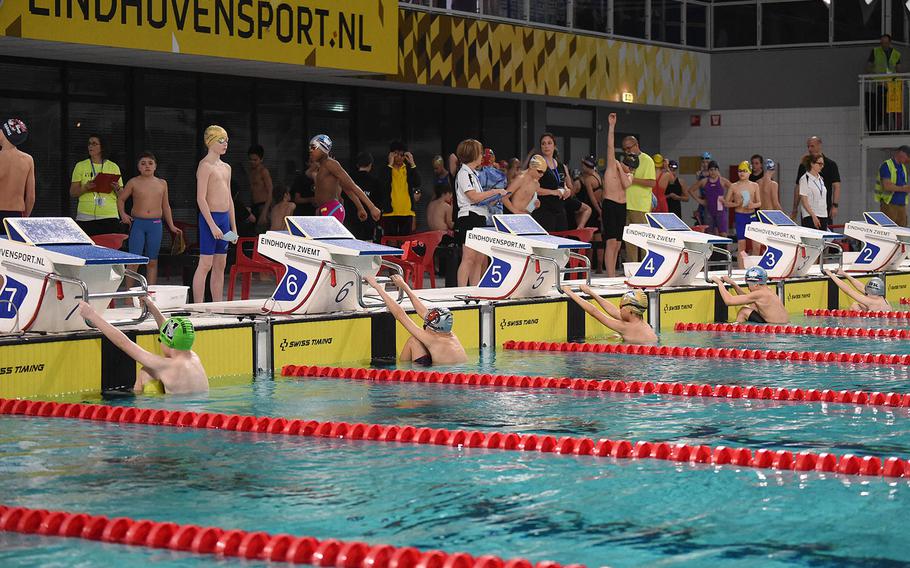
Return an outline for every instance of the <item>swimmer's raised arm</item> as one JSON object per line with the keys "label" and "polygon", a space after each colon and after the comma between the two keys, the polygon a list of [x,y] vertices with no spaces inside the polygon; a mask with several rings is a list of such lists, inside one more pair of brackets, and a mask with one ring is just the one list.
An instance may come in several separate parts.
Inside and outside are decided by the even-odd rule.
{"label": "swimmer's raised arm", "polygon": [[717,285],[722,298],[726,305],[731,306],[736,306],[749,304],[755,301],[754,293],[751,292],[734,296],[727,290],[724,282],[716,276],[713,276],[712,279]]}
{"label": "swimmer's raised arm", "polygon": [[744,289],[740,286],[728,276],[723,276],[722,281],[732,286],[739,295],[744,295],[750,293]]}
{"label": "swimmer's raised arm", "polygon": [[[587,313],[596,319],[605,326],[612,330],[622,334],[625,329],[625,323],[619,319],[610,317],[602,311],[589,302],[577,295],[568,285],[564,285],[561,289]],[[596,302],[600,297],[593,293],[593,296]],[[607,304],[616,309],[608,301]]]}
{"label": "swimmer's raised arm", "polygon": [[613,304],[593,291],[587,284],[581,284],[579,287],[581,291],[592,297],[603,309],[608,314],[613,318],[620,320],[622,319],[621,310]]}
{"label": "swimmer's raised arm", "polygon": [[140,347],[122,332],[108,322],[86,302],[80,300],[79,307],[80,315],[85,319],[90,322],[109,340],[117,347],[144,367],[154,370],[160,369],[165,361],[163,357],[151,353]]}
{"label": "swimmer's raised arm", "polygon": [[395,317],[397,321],[403,325],[410,335],[424,342],[433,340],[430,334],[416,325],[407,314],[403,308],[385,291],[384,286],[379,284],[374,276],[367,276],[363,279],[377,291],[387,307],[390,313]]}
{"label": "swimmer's raised arm", "polygon": [[863,284],[859,281],[845,273],[841,273],[851,282],[848,284],[840,280],[835,273],[828,269],[823,272],[825,272],[836,285],[842,291],[855,301],[861,303],[869,300],[864,293],[858,290]]}
{"label": "swimmer's raised arm", "polygon": [[147,296],[142,299],[146,305],[148,309],[149,313],[151,313],[159,329],[160,329],[166,320],[166,319],[162,314],[150,297]]}
{"label": "swimmer's raised arm", "polygon": [[391,277],[391,281],[403,291],[408,297],[417,314],[423,319],[426,317],[428,310],[420,299],[407,284],[401,276],[397,274],[393,274]]}

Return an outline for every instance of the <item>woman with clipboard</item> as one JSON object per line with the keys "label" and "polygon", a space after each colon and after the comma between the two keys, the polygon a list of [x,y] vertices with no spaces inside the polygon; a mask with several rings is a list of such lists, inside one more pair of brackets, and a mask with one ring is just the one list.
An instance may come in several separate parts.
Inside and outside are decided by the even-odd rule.
{"label": "woman with clipboard", "polygon": [[70,195],[78,199],[76,220],[80,227],[90,236],[102,234],[123,232],[117,208],[117,194],[123,183],[120,170],[117,164],[105,158],[103,142],[99,135],[89,135],[88,144],[89,158],[76,164],[71,178]]}

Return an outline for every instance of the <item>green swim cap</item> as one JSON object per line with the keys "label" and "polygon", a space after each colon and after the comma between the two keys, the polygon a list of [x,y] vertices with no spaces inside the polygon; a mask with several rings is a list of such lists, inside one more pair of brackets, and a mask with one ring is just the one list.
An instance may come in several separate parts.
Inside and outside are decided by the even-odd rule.
{"label": "green swim cap", "polygon": [[165,321],[160,330],[159,337],[159,341],[163,344],[173,349],[180,350],[190,350],[194,344],[195,333],[193,325],[189,319],[184,317],[171,317]]}

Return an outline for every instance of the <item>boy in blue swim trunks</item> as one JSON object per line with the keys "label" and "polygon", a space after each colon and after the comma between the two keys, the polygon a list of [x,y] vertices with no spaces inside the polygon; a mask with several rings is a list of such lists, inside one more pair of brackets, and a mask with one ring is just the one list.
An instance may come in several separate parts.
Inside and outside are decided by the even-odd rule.
{"label": "boy in blue swim trunks", "polygon": [[[182,233],[174,224],[168,196],[168,186],[166,181],[155,176],[157,163],[154,154],[145,151],[139,158],[138,164],[139,176],[133,177],[119,194],[117,205],[122,222],[131,226],[129,241],[129,252],[133,254],[147,256],[149,260],[146,276],[149,284],[154,286],[157,282],[157,260],[163,233],[162,226],[162,219],[166,222],[169,229],[174,235]],[[133,198],[131,214],[125,212],[126,199]],[[139,265],[131,265],[130,269],[136,271]]]}
{"label": "boy in blue swim trunks", "polygon": [[749,180],[751,172],[751,164],[747,161],[742,161],[738,167],[738,181],[730,185],[724,200],[724,205],[734,209],[735,214],[736,237],[738,245],[738,256],[739,268],[744,268],[743,256],[746,251],[746,243],[745,230],[747,225],[756,219],[755,211],[761,207],[760,194],[760,188],[758,184]]}
{"label": "boy in blue swim trunks", "polygon": [[213,302],[221,302],[223,297],[224,272],[228,242],[237,242],[237,231],[232,196],[230,191],[231,167],[221,160],[228,147],[227,133],[221,126],[211,125],[204,131],[204,141],[208,151],[207,155],[201,160],[197,169],[197,204],[199,208],[199,232],[200,258],[193,280],[193,296],[196,303],[204,302],[204,288],[207,275],[211,272],[210,287]]}
{"label": "boy in blue swim trunks", "polygon": [[409,361],[426,366],[437,364],[459,364],[468,360],[465,351],[457,336],[452,332],[453,315],[447,308],[441,307],[427,308],[419,298],[400,276],[392,275],[392,282],[407,294],[416,312],[423,320],[423,329],[418,327],[401,307],[371,275],[363,279],[376,290],[385,303],[389,311],[404,327],[410,335],[403,348],[400,357],[401,361]]}

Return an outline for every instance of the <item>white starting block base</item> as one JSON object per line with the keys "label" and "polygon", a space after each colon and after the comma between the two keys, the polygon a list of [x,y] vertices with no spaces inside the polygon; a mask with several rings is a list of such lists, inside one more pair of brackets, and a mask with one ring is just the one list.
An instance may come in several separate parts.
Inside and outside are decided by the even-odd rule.
{"label": "white starting block base", "polygon": [[[472,229],[467,233],[465,245],[491,258],[491,262],[476,288],[467,296],[473,299],[494,300],[541,297],[551,290],[559,291],[564,275],[574,273],[585,274],[586,281],[590,281],[590,263],[586,256],[573,253],[572,249],[591,249],[590,243],[550,235],[529,215],[494,215],[494,227]],[[581,268],[565,268],[572,257],[582,263]]]}
{"label": "white starting block base", "polygon": [[863,242],[864,246],[860,251],[844,253],[844,270],[849,272],[860,273],[878,272],[898,269],[910,256],[910,229],[899,226],[882,212],[865,212],[863,221],[852,221],[847,223],[844,230],[845,235]]}
{"label": "white starting block base", "polygon": [[761,256],[748,256],[744,258],[744,267],[760,266],[767,271],[769,278],[777,280],[808,275],[825,248],[834,248],[842,253],[840,247],[831,241],[842,238],[841,234],[799,226],[780,210],[761,210],[757,212],[758,221],[746,225],[745,237],[765,246],[765,253]]}
{"label": "white starting block base", "polygon": [[[144,297],[147,293],[145,279],[138,274],[130,273],[141,284],[138,291],[117,292],[127,271],[126,265],[148,263],[147,258],[96,245],[71,218],[6,218],[5,222],[6,236],[0,236],[0,333],[26,331],[52,332],[86,330],[90,327],[77,312],[79,301],[86,300],[102,315],[112,299]],[[125,320],[115,320],[110,322],[119,325],[139,322],[145,319],[147,312],[144,303],[138,316]]]}
{"label": "white starting block base", "polygon": [[623,240],[646,251],[643,262],[624,263],[624,272],[629,286],[644,288],[658,288],[668,286],[682,286],[693,285],[699,272],[708,270],[708,262],[714,252],[720,252],[727,256],[728,271],[733,263],[730,253],[718,246],[732,243],[731,239],[691,230],[677,215],[670,213],[648,213],[646,216],[648,223],[628,225],[624,229]]}
{"label": "white starting block base", "polygon": [[365,309],[370,306],[364,303],[362,277],[375,276],[383,265],[400,273],[397,265],[383,262],[382,255],[399,256],[404,252],[400,249],[358,240],[334,217],[286,217],[287,232],[269,231],[259,237],[258,252],[263,256],[284,265],[285,273],[271,297],[261,306],[264,311],[278,315],[291,314],[318,314]]}

